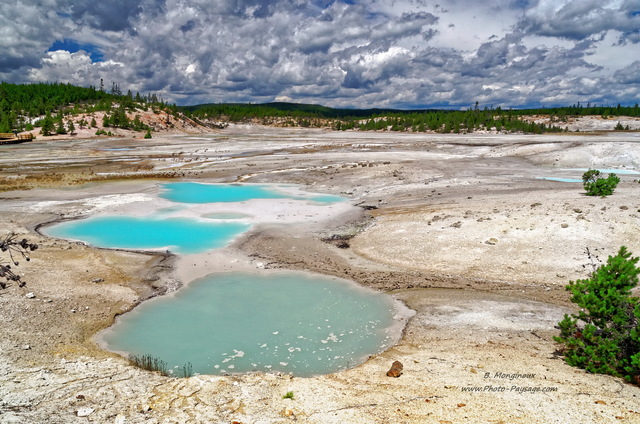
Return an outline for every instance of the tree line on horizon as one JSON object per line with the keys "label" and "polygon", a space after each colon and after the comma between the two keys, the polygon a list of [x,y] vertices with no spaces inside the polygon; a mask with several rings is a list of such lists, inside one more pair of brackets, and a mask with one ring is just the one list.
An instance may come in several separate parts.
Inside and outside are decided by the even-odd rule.
{"label": "tree line on horizon", "polygon": [[[478,103],[466,110],[451,110],[435,109],[413,110],[381,109],[336,109],[315,105],[276,102],[261,104],[221,103],[178,107],[185,115],[198,120],[214,119],[235,122],[244,122],[257,119],[260,123],[269,124],[277,123],[289,126],[308,127],[326,127],[330,125],[332,129],[339,130],[435,132],[446,133],[469,133],[478,130],[492,130],[508,132],[520,132],[538,134],[552,132],[566,132],[568,119],[577,116],[595,115],[607,118],[618,116],[640,117],[640,108],[637,103],[633,107],[615,106],[584,106],[580,104],[564,107],[525,109],[479,108]],[[549,116],[551,122],[547,124],[534,122],[526,118],[534,115]],[[629,129],[618,125],[615,130]]]}
{"label": "tree line on horizon", "polygon": [[[198,121],[216,120],[234,122],[256,121],[268,125],[273,124],[302,127],[329,127],[335,130],[436,132],[445,133],[469,133],[479,130],[494,130],[504,132],[544,133],[569,131],[566,124],[570,117],[593,115],[609,118],[619,116],[640,117],[640,109],[637,103],[633,106],[597,106],[577,104],[565,107],[522,109],[480,108],[477,102],[466,110],[427,109],[419,110],[333,108],[317,105],[277,102],[261,104],[228,103],[185,106],[169,105],[154,94],[142,95],[128,91],[125,95],[115,82],[108,92],[101,81],[99,87],[82,87],[60,83],[13,84],[0,82],[0,133],[30,131],[37,127],[45,126],[43,133],[65,133],[64,121],[66,116],[103,111],[107,114],[104,126],[142,130],[146,129],[138,121],[127,119],[127,112],[147,109],[150,105],[154,110],[163,109],[175,114],[180,113]],[[534,115],[551,117],[549,124],[537,123],[528,118]],[[625,128],[621,126],[616,126],[617,131]]]}

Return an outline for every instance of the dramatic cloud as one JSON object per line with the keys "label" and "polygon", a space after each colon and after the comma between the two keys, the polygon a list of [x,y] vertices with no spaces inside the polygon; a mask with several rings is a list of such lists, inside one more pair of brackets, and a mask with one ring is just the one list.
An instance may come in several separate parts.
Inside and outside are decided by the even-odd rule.
{"label": "dramatic cloud", "polygon": [[616,0],[586,0],[562,2],[555,0],[540,0],[537,5],[527,10],[521,24],[523,30],[534,34],[580,40],[612,30],[621,31],[620,42],[636,41],[640,31],[640,3],[636,0],[627,0],[623,2]]}
{"label": "dramatic cloud", "polygon": [[441,6],[422,0],[269,0],[116,0],[105,2],[82,0],[18,0],[17,5],[0,4],[0,80],[11,82],[57,81],[98,86],[102,78],[107,88],[115,81],[122,89],[157,94],[169,101],[184,104],[211,102],[266,102],[281,99],[334,106],[375,107],[468,107],[476,103],[507,107],[585,103],[636,103],[640,95],[638,76],[640,49],[640,0],[489,0],[484,2],[450,0]]}

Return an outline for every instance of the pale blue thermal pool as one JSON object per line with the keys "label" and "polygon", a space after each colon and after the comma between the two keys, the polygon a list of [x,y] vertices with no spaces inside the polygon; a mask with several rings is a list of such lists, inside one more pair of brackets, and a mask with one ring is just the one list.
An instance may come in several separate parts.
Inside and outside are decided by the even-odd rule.
{"label": "pale blue thermal pool", "polygon": [[104,216],[64,222],[48,227],[45,231],[50,236],[84,241],[99,247],[133,249],[166,249],[179,254],[199,253],[227,245],[231,240],[249,229],[251,225],[241,222],[220,222],[220,220],[235,220],[252,217],[242,212],[217,212],[201,214],[200,219],[188,218],[172,218],[165,215],[179,212],[185,209],[184,204],[240,203],[255,199],[292,199],[328,205],[345,201],[343,197],[332,195],[287,191],[287,187],[246,184],[209,184],[185,182],[163,184],[159,196],[172,202],[172,206],[165,206],[146,217],[122,216]]}
{"label": "pale blue thermal pool", "polygon": [[167,363],[169,369],[179,368],[190,362],[195,373],[210,374],[240,373],[255,371],[290,373],[302,377],[334,372],[357,365],[365,360],[368,355],[381,351],[390,345],[388,330],[393,324],[393,300],[388,296],[361,288],[350,282],[302,273],[252,274],[233,273],[229,274],[214,274],[193,282],[172,297],[158,298],[143,304],[122,318],[102,339],[112,350],[138,354],[151,354]]}
{"label": "pale blue thermal pool", "polygon": [[128,216],[107,216],[60,223],[51,227],[46,231],[48,235],[61,238],[81,240],[100,247],[131,249],[156,249],[163,248],[181,254],[197,253],[225,246],[234,238],[249,229],[249,225],[241,223],[223,223],[203,221],[184,218],[171,218],[165,219],[132,217]]}
{"label": "pale blue thermal pool", "polygon": [[[640,174],[640,171],[639,171],[632,169],[612,169],[594,168],[596,169],[602,173],[614,173],[618,175],[629,175]],[[564,169],[567,171],[571,171],[586,172],[590,170],[589,168],[570,168],[568,169]]]}
{"label": "pale blue thermal pool", "polygon": [[188,182],[181,183],[171,183],[162,185],[165,191],[161,193],[161,197],[176,202],[185,203],[240,202],[253,199],[291,199],[306,200],[323,203],[330,203],[344,201],[345,199],[339,196],[312,194],[304,195],[288,193],[277,186],[273,186],[257,184],[207,184]]}
{"label": "pale blue thermal pool", "polygon": [[[398,330],[394,300],[389,296],[364,289],[352,282],[322,276],[291,272],[271,273],[264,271],[252,273],[217,273],[189,283],[172,296],[157,298],[142,304],[120,318],[101,338],[108,349],[125,354],[150,355],[166,362],[171,369],[190,363],[195,373],[206,374],[238,373],[255,371],[292,373],[297,376],[308,376],[335,372],[361,363],[369,356],[389,347]],[[283,186],[173,183],[162,185],[160,206],[145,217],[120,215],[95,217],[56,224],[45,230],[51,236],[84,241],[102,247],[137,249],[167,249],[180,255],[199,253],[226,246],[235,238],[251,228],[251,214],[244,213],[243,204],[257,198],[283,202],[282,209],[291,208],[291,200],[314,203],[314,207],[327,208],[346,199],[336,196],[306,193]],[[192,207],[198,211],[198,217],[174,217]],[[212,206],[226,204],[223,212]]]}
{"label": "pale blue thermal pool", "polygon": [[583,179],[571,178],[549,177],[537,177],[535,178],[549,181],[566,182],[572,182],[581,183]]}
{"label": "pale blue thermal pool", "polygon": [[[585,172],[589,170],[588,168],[570,168],[566,169],[560,169],[564,172],[574,173],[578,172],[581,174],[570,177],[536,177],[536,179],[540,179],[544,180],[560,182],[577,183],[582,183],[583,181],[581,175]],[[632,169],[597,169],[602,173],[609,174],[614,173],[619,176],[632,176],[640,174],[640,172]]]}

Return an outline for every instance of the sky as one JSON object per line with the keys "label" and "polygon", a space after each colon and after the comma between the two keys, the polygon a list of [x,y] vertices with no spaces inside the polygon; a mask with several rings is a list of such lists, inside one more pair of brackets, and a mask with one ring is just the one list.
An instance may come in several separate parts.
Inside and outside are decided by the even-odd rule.
{"label": "sky", "polygon": [[576,104],[632,105],[640,101],[640,0],[272,0],[0,0],[0,80],[11,83],[56,82],[99,87],[101,79],[109,91],[115,82],[122,91],[156,94],[168,102],[183,105],[227,102],[260,103],[279,101],[319,104],[334,107],[415,109],[431,107],[465,109],[477,103],[483,107],[513,107],[564,106]]}

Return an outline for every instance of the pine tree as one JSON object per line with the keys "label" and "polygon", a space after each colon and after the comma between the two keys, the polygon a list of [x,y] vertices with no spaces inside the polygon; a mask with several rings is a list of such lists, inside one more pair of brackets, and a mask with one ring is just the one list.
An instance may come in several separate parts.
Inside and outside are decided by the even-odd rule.
{"label": "pine tree", "polygon": [[11,131],[11,126],[10,124],[8,115],[2,115],[4,116],[0,116],[0,133],[7,133]]}
{"label": "pine tree", "polygon": [[133,129],[136,131],[140,131],[144,129],[146,127],[145,126],[141,120],[140,117],[140,115],[135,115],[134,119],[132,123]]}
{"label": "pine tree", "polygon": [[638,298],[631,295],[631,290],[637,285],[640,269],[635,266],[640,258],[632,256],[623,245],[616,256],[609,256],[606,264],[596,269],[589,278],[570,282],[566,289],[572,292],[571,300],[581,308],[577,314],[565,315],[559,326],[561,332],[559,337],[553,337],[556,341],[565,344],[564,354],[566,362],[571,365],[583,368],[592,373],[601,373],[624,377],[640,385],[640,304]]}
{"label": "pine tree", "polygon": [[64,124],[62,116],[60,113],[56,119],[57,123],[55,131],[57,135],[66,134],[66,130]]}
{"label": "pine tree", "polygon": [[620,181],[620,178],[614,173],[610,173],[607,178],[604,178],[602,174],[599,170],[593,170],[591,169],[583,174],[583,186],[589,196],[599,196],[604,197],[612,194]]}
{"label": "pine tree", "polygon": [[51,135],[54,130],[54,127],[53,122],[51,116],[47,112],[47,114],[43,120],[41,126],[41,133],[43,136],[47,136]]}

